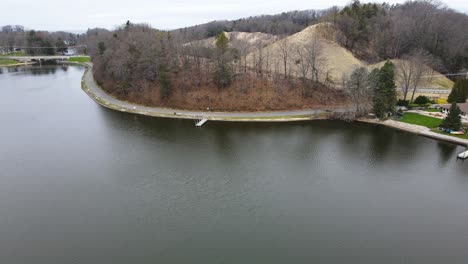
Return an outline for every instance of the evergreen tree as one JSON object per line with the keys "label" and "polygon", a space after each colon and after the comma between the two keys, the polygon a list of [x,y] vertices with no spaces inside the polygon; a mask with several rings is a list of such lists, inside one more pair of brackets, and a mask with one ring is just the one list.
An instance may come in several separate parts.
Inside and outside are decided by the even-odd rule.
{"label": "evergreen tree", "polygon": [[64,39],[58,38],[57,42],[56,40],[56,44],[57,52],[63,53],[62,54],[68,51],[68,50],[67,46],[63,40]]}
{"label": "evergreen tree", "polygon": [[55,55],[55,49],[52,44],[49,40],[42,40],[42,44],[41,45],[45,48],[41,49],[43,54],[48,55]]}
{"label": "evergreen tree", "polygon": [[468,79],[460,79],[455,82],[455,83],[451,92],[448,98],[448,102],[451,103],[465,103],[468,97]]}
{"label": "evergreen tree", "polygon": [[446,118],[445,118],[440,126],[441,128],[448,129],[456,131],[460,130],[462,126],[461,118],[460,113],[461,115],[461,111],[459,108],[456,103],[452,103],[448,114]]}
{"label": "evergreen tree", "polygon": [[226,87],[231,83],[232,79],[232,70],[228,62],[229,60],[229,54],[228,49],[229,41],[224,32],[222,32],[216,36],[216,50],[217,68],[215,74],[215,81],[219,87]]}
{"label": "evergreen tree", "polygon": [[99,54],[102,55],[103,55],[106,49],[105,43],[103,42],[99,42],[98,45]]}
{"label": "evergreen tree", "polygon": [[165,99],[169,97],[171,93],[170,65],[168,55],[167,47],[167,43],[162,35],[158,35],[158,37],[160,41],[161,48],[158,54],[159,67],[158,68],[159,75],[160,93],[160,97],[161,99]]}
{"label": "evergreen tree", "polygon": [[394,64],[388,60],[383,67],[377,72],[373,71],[370,76],[375,75],[377,83],[373,86],[375,86],[374,99],[374,112],[376,116],[382,119],[386,117],[388,113],[395,113],[395,107],[397,100],[394,79]]}
{"label": "evergreen tree", "polygon": [[159,74],[160,92],[160,98],[162,99],[166,99],[170,94],[170,82],[169,71],[166,63],[161,63],[158,70],[159,70]]}
{"label": "evergreen tree", "polygon": [[215,43],[218,50],[220,52],[223,54],[227,52],[229,41],[224,32],[220,32],[216,37],[216,41]]}

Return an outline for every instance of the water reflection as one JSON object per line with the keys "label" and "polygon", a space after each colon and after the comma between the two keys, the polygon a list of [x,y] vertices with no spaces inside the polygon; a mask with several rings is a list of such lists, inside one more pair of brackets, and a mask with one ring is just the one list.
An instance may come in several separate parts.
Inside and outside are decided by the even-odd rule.
{"label": "water reflection", "polygon": [[[50,75],[54,74],[58,71],[67,72],[70,66],[70,65],[64,64],[62,64],[59,68],[55,65],[34,65],[22,66],[10,67],[6,67],[7,72],[10,73],[24,74],[31,75]],[[79,68],[83,66],[71,66],[72,67],[77,67]]]}
{"label": "water reflection", "polygon": [[446,165],[448,161],[453,160],[456,155],[457,145],[447,143],[443,142],[437,142],[437,147],[439,151],[440,163],[444,165]]}

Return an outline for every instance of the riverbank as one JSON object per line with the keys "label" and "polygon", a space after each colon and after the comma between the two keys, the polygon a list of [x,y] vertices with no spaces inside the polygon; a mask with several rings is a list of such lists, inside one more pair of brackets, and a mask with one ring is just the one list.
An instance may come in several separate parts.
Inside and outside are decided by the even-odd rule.
{"label": "riverbank", "polygon": [[25,62],[23,63],[7,64],[1,64],[0,67],[13,67],[24,66],[36,64],[33,62]]}
{"label": "riverbank", "polygon": [[365,123],[376,124],[381,125],[408,132],[427,137],[460,145],[464,146],[468,146],[468,140],[447,135],[437,133],[432,131],[428,128],[423,126],[410,124],[396,121],[391,119],[382,121],[378,119],[361,118],[356,121]]}
{"label": "riverbank", "polygon": [[353,111],[351,107],[344,108],[316,109],[301,110],[281,111],[251,112],[233,112],[191,111],[186,110],[157,107],[150,107],[141,105],[126,101],[120,100],[110,95],[101,88],[95,81],[93,76],[91,63],[80,63],[86,67],[82,80],[82,89],[97,103],[107,108],[118,111],[156,117],[187,119],[191,119],[195,120],[204,119],[219,121],[252,122],[283,122],[313,120],[339,119],[347,115]]}
{"label": "riverbank", "polygon": [[[112,96],[107,93],[97,85],[93,77],[91,63],[74,63],[87,67],[82,79],[82,89],[97,103],[107,108],[118,111],[156,117],[200,120],[205,119],[216,121],[256,122],[285,122],[314,120],[337,119],[351,112],[352,108],[330,109],[320,109],[262,112],[209,112],[191,111],[176,109],[149,107],[136,104],[130,102],[122,101]],[[433,132],[428,128],[423,126],[413,125],[392,120],[381,121],[377,119],[361,118],[356,121],[365,123],[378,124],[424,136],[465,146],[468,146],[468,140],[453,137]]]}

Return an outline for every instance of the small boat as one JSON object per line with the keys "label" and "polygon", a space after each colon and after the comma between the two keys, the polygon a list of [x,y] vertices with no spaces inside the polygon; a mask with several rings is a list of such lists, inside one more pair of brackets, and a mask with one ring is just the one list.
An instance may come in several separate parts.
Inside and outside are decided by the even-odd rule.
{"label": "small boat", "polygon": [[450,133],[450,134],[457,135],[464,135],[464,132],[462,131],[453,131],[451,132]]}
{"label": "small boat", "polygon": [[465,159],[468,158],[468,151],[464,151],[466,152],[463,152],[459,154],[458,154],[457,158],[461,159]]}

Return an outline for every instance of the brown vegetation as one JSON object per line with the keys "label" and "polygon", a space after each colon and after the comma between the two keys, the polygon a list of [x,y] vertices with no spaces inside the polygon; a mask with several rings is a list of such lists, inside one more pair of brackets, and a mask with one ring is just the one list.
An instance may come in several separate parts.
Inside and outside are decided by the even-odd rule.
{"label": "brown vegetation", "polygon": [[[144,82],[139,83],[141,90],[135,91],[123,92],[116,88],[118,84],[110,80],[103,81],[98,78],[100,84],[110,93],[117,98],[134,102],[144,105],[192,110],[227,111],[251,111],[317,109],[341,107],[349,104],[347,97],[340,91],[335,90],[318,83],[311,87],[304,88],[302,82],[297,79],[288,79],[267,77],[263,78],[250,74],[235,81],[228,87],[220,89],[213,83],[204,84],[203,86],[184,89],[181,87],[189,87],[182,78],[174,77],[171,81],[173,87],[171,95],[167,98],[161,98],[160,90],[160,86],[157,82],[151,83]],[[310,96],[303,96],[302,90],[311,89]]]}

